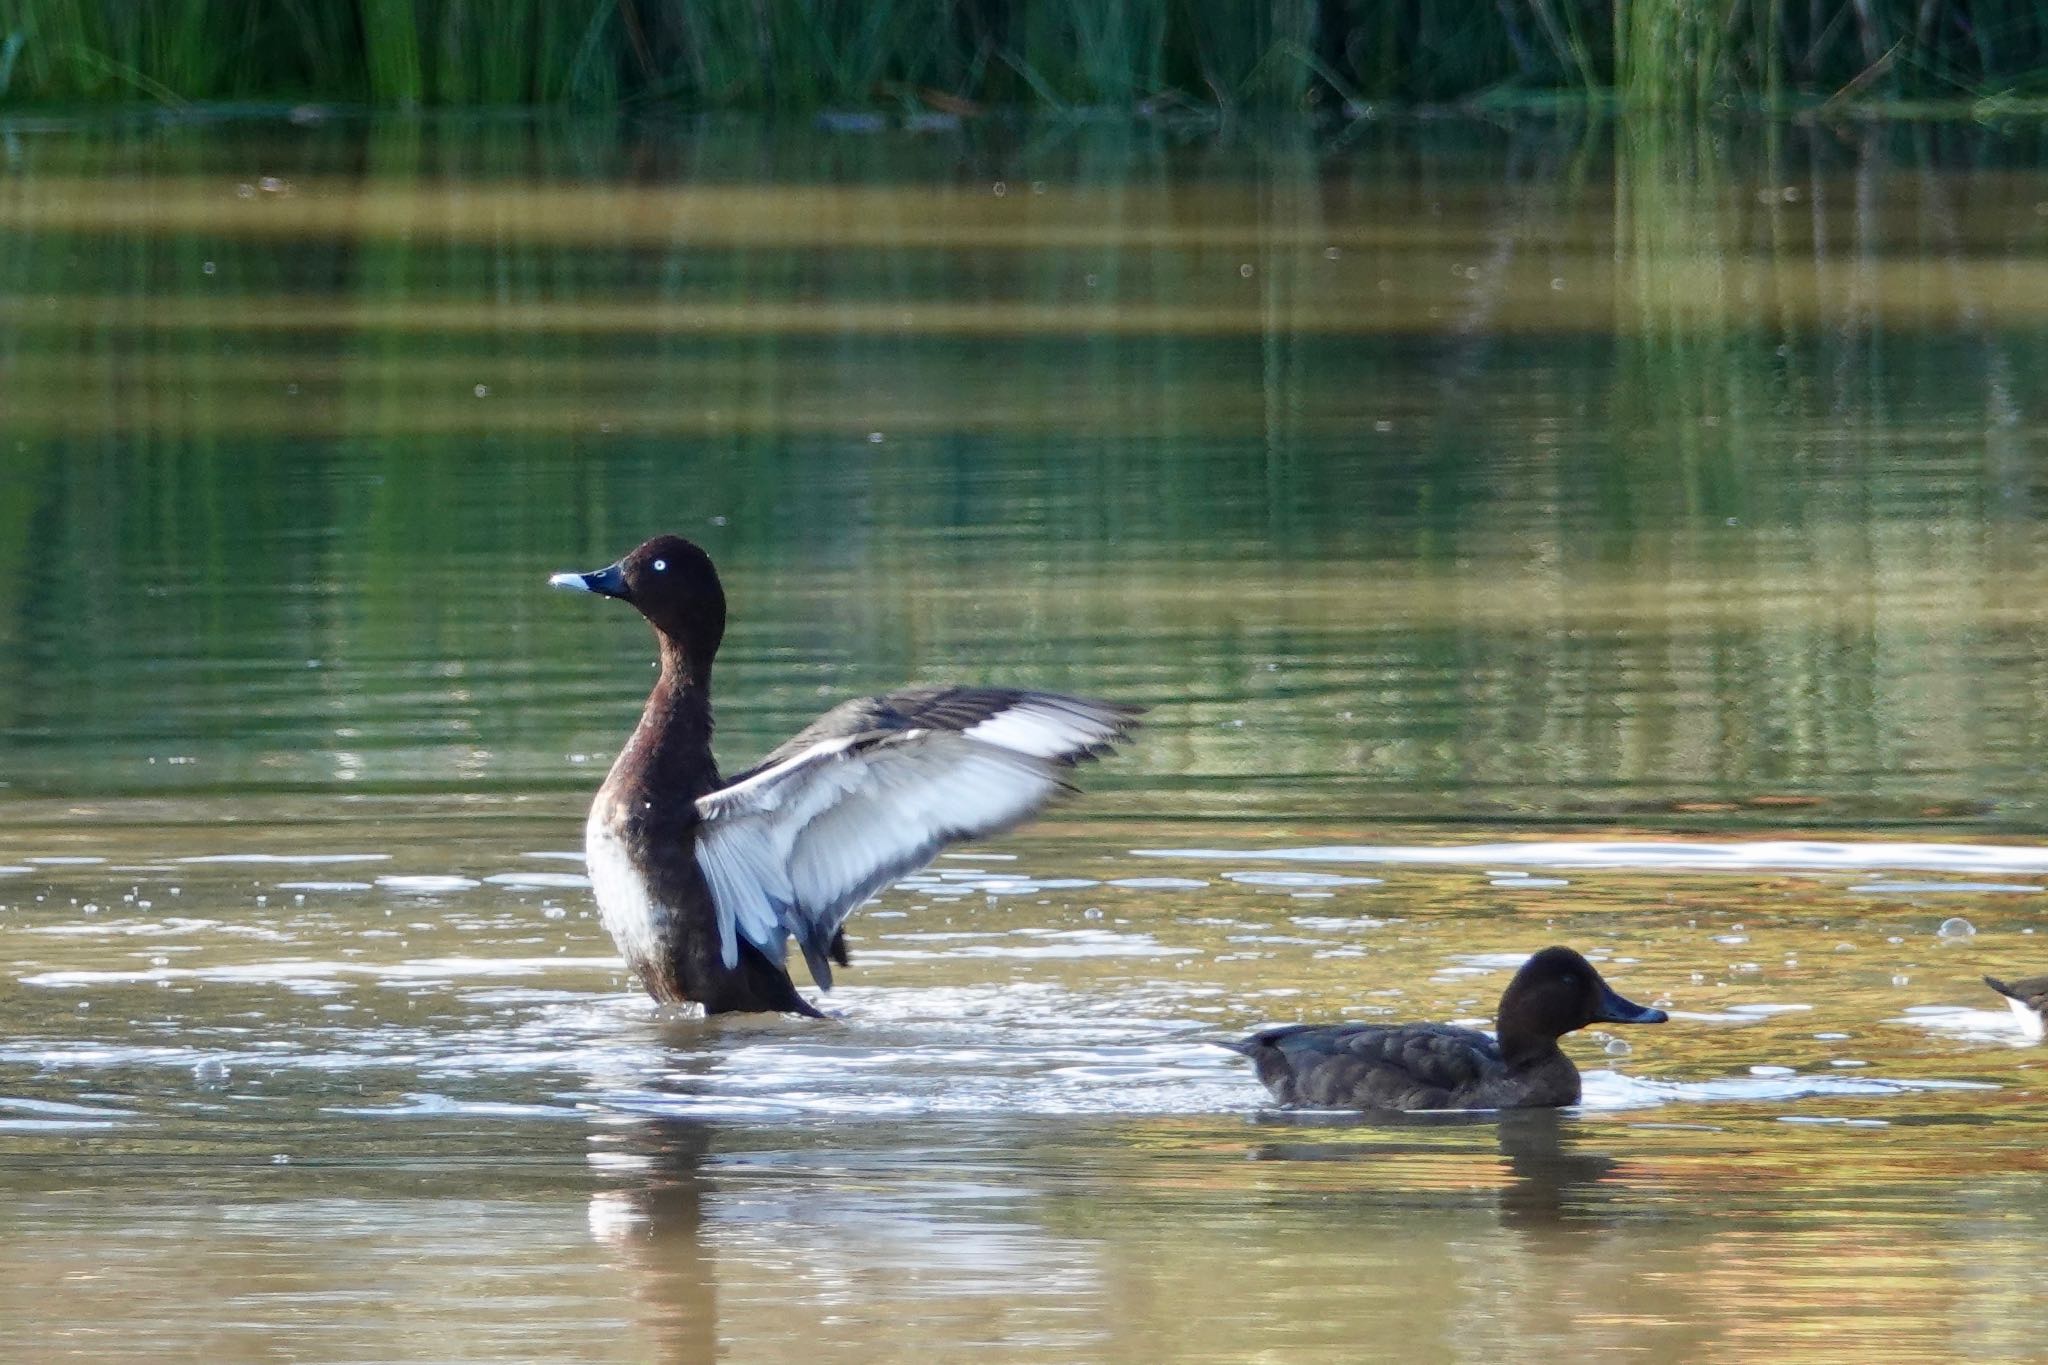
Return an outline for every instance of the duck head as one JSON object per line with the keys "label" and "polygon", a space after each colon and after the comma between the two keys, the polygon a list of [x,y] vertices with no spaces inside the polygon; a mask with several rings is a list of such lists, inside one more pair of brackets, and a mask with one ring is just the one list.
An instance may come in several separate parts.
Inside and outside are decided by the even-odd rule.
{"label": "duck head", "polygon": [[1497,1019],[1498,1033],[1503,1055],[1510,1063],[1537,1057],[1554,1050],[1558,1037],[1594,1023],[1661,1023],[1669,1018],[1664,1011],[1631,1002],[1612,989],[1588,960],[1569,947],[1553,946],[1533,955],[1519,970],[1501,997]]}
{"label": "duck head", "polygon": [[663,669],[678,668],[694,681],[704,681],[723,636],[726,608],[721,583],[708,555],[700,547],[676,535],[661,535],[648,540],[612,565],[589,573],[564,572],[550,576],[550,585],[621,599],[636,608],[653,627],[661,643]]}

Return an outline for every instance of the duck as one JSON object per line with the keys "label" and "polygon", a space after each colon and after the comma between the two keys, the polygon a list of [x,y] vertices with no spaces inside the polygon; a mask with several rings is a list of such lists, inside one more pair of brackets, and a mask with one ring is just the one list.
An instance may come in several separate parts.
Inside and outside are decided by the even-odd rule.
{"label": "duck", "polygon": [[2048,1016],[2048,974],[2009,983],[1985,974],[1982,979],[1992,989],[2004,997],[2030,1037],[2038,1039],[2048,1036],[2048,1021],[2044,1021],[2044,1016]]}
{"label": "duck", "polygon": [[798,990],[787,967],[788,944],[794,940],[818,988],[831,989],[834,965],[851,965],[843,927],[849,913],[886,885],[926,865],[951,843],[993,835],[1018,825],[1068,790],[1071,769],[1110,753],[1133,732],[1144,708],[1044,691],[964,685],[921,686],[842,702],[744,772],[722,777],[713,754],[712,675],[726,623],[727,599],[709,554],[683,537],[659,534],[602,570],[552,574],[550,585],[619,600],[635,608],[654,631],[659,672],[640,717],[592,801],[585,827],[586,866],[601,919],[630,969],[657,1003],[700,1005],[705,1013],[775,1012],[824,1017]]}
{"label": "duck", "polygon": [[1433,1023],[1292,1025],[1270,1028],[1224,1046],[1253,1060],[1258,1077],[1284,1106],[1370,1110],[1432,1110],[1550,1108],[1574,1105],[1581,1099],[1580,1073],[1558,1045],[1560,1037],[1593,1023],[1646,1024],[1666,1022],[1666,1011],[1633,1003],[1614,991],[1590,962],[1570,947],[1549,946],[1523,963],[1504,991],[1497,1012],[1497,1038],[1473,1029]]}

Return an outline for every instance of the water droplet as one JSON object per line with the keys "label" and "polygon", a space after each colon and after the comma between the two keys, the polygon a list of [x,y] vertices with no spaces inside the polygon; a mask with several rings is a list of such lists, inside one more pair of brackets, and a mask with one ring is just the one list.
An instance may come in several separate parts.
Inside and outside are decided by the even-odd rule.
{"label": "water droplet", "polygon": [[1239,271],[1240,277],[1246,279],[1252,278],[1254,273],[1254,268],[1250,263],[1240,264]]}
{"label": "water droplet", "polygon": [[487,385],[479,383],[475,385],[473,390],[474,396],[480,399],[489,396],[490,390]]}
{"label": "water droplet", "polygon": [[194,1081],[201,1088],[211,1090],[226,1089],[231,1078],[231,1069],[226,1063],[217,1058],[208,1058],[200,1061],[193,1068]]}
{"label": "water droplet", "polygon": [[1945,919],[1938,928],[1938,936],[1945,940],[1964,940],[1975,937],[1976,930],[1973,924],[1965,918],[1958,916]]}
{"label": "water droplet", "polygon": [[1624,1039],[1615,1038],[1610,1040],[1605,1044],[1604,1051],[1608,1056],[1626,1056],[1631,1054],[1633,1050],[1632,1045]]}

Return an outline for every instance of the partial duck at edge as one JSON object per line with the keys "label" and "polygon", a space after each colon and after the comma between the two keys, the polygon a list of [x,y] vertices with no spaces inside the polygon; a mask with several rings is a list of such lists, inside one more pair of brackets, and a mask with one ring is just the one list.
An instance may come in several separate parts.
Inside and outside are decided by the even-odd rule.
{"label": "partial duck at edge", "polygon": [[2008,982],[1987,975],[1982,978],[1989,987],[2006,998],[2010,1007],[2028,1034],[2037,1040],[2048,1034],[2048,983],[2048,975]]}
{"label": "partial duck at edge", "polygon": [[604,570],[553,575],[551,585],[625,600],[648,620],[659,646],[659,674],[636,726],[596,795],[584,830],[589,873],[602,920],[629,964],[657,1002],[702,1004],[707,1013],[766,1011],[820,1014],[795,988],[784,961],[793,937],[819,987],[830,989],[833,963],[849,963],[842,925],[851,911],[887,884],[927,864],[948,844],[1013,828],[1067,789],[1067,770],[1106,753],[1131,733],[1143,708],[1040,691],[962,686],[920,687],[847,702],[829,711],[744,773],[722,778],[712,752],[711,675],[727,617],[724,591],[708,554],[687,539],[656,536]]}
{"label": "partial duck at edge", "polygon": [[1596,1022],[1628,1024],[1665,1022],[1665,1011],[1632,1003],[1613,990],[1586,958],[1568,947],[1550,947],[1529,958],[1510,982],[1499,1001],[1496,1038],[1474,1029],[1438,1024],[1292,1025],[1268,1029],[1225,1046],[1252,1059],[1260,1079],[1281,1103],[1301,1107],[1374,1110],[1505,1109],[1574,1105],[1582,1097],[1579,1072],[1557,1042],[1561,1036]]}

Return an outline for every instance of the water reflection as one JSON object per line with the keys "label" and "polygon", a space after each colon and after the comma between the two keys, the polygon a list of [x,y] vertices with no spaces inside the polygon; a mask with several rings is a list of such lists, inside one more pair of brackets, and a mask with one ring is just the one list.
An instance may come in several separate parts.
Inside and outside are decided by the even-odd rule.
{"label": "water reflection", "polygon": [[595,1141],[591,1152],[592,1166],[620,1182],[592,1193],[587,1211],[591,1236],[615,1253],[622,1280],[637,1307],[636,1316],[662,1359],[705,1362],[718,1358],[720,1341],[716,1249],[707,1242],[705,1208],[710,1190],[702,1167],[714,1148],[714,1128],[702,1123],[672,1122],[605,1136],[623,1141]]}
{"label": "water reflection", "polygon": [[[734,125],[337,123],[13,131],[0,196],[0,1023],[0,1183],[18,1235],[0,1248],[0,1321],[50,1352],[808,1359],[933,1353],[1120,1360],[1405,1352],[1458,1360],[1601,1348],[1671,1356],[2025,1355],[2040,1338],[2042,1059],[1977,978],[2039,960],[2035,740],[2048,716],[2032,399],[2048,308],[2041,129],[1359,125],[1333,140],[1259,130],[1201,144],[1087,124],[871,138]],[[1145,743],[1054,820],[888,892],[862,915],[837,1023],[680,1021],[633,997],[589,908],[573,851],[586,793],[638,707],[644,640],[550,599],[545,572],[665,526],[704,540],[726,571],[736,610],[722,682],[720,754],[735,767],[841,696],[916,678],[1017,678],[1156,704]],[[1269,1124],[1262,1090],[1210,1040],[1283,1019],[1484,1019],[1513,965],[1553,940],[1625,969],[1675,1021],[1623,1054],[1588,1033],[1583,1111],[1420,1126]]]}
{"label": "water reflection", "polygon": [[1335,144],[1270,132],[1191,146],[1104,128],[876,139],[740,128],[425,129],[399,125],[29,135],[0,196],[0,339],[13,441],[0,501],[0,779],[28,792],[583,790],[632,711],[637,636],[562,610],[532,585],[554,559],[670,524],[705,540],[731,577],[736,613],[724,710],[729,764],[757,755],[832,696],[920,676],[1009,676],[1166,704],[1143,750],[1099,787],[1104,808],[1135,813],[1594,816],[1731,824],[1884,818],[2024,823],[2033,787],[2026,740],[2048,722],[2026,387],[2048,302],[2030,132],[1722,128],[1696,137],[1578,125],[1360,127]]}
{"label": "water reflection", "polygon": [[[1259,1161],[1379,1162],[1441,1151],[1442,1145],[1403,1142],[1401,1133],[1466,1129],[1475,1137],[1497,1136],[1499,1159],[1491,1181],[1476,1160],[1469,1175],[1476,1198],[1495,1204],[1503,1227],[1540,1235],[1565,1227],[1609,1223],[1592,1188],[1615,1172],[1621,1163],[1609,1152],[1587,1149],[1584,1128],[1557,1110],[1525,1110],[1482,1114],[1461,1113],[1349,1115],[1271,1112],[1261,1115],[1262,1124],[1302,1131],[1302,1140],[1265,1142],[1248,1155]],[[1318,1142],[1308,1139],[1318,1129],[1339,1130],[1346,1136],[1341,1142]]]}

